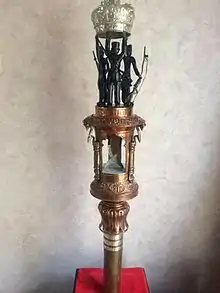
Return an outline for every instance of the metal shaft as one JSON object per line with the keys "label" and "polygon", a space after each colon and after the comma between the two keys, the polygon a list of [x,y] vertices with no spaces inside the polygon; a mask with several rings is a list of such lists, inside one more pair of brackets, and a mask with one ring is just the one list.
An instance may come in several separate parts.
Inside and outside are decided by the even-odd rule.
{"label": "metal shaft", "polygon": [[105,234],[104,235],[104,293],[119,293],[120,291],[121,268],[122,262],[123,239],[123,233],[115,235]]}

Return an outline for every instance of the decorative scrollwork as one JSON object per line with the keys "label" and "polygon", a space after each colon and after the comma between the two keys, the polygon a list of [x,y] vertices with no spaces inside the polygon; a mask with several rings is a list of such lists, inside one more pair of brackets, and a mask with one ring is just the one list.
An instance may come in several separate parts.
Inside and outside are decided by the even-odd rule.
{"label": "decorative scrollwork", "polygon": [[131,199],[137,196],[138,192],[138,184],[134,181],[132,176],[132,181],[118,182],[106,182],[98,181],[96,180],[91,183],[91,194],[95,197],[102,200],[118,202]]}
{"label": "decorative scrollwork", "polygon": [[122,117],[115,118],[117,117],[99,117],[95,115],[90,115],[90,116],[85,119],[84,119],[83,123],[84,125],[87,129],[93,127],[97,128],[116,127],[138,127],[142,130],[145,126],[146,125],[145,120],[140,117],[136,115],[134,115],[130,117],[120,118]]}
{"label": "decorative scrollwork", "polygon": [[130,182],[120,182],[108,183],[102,182],[99,187],[103,189],[103,191],[108,191],[108,190],[116,194],[120,194],[126,192],[130,192],[134,191],[135,187],[134,185],[129,183]]}
{"label": "decorative scrollwork", "polygon": [[101,223],[99,227],[102,232],[110,234],[117,234],[121,233],[126,232],[128,228],[128,224],[126,220],[128,214],[130,210],[130,205],[126,202],[114,203],[102,201],[99,205],[99,211],[101,215],[102,219]]}

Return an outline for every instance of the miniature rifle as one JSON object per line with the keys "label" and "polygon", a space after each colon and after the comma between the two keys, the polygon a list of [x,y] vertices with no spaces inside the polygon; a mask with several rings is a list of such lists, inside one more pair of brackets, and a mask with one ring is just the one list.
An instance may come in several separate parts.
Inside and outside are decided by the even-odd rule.
{"label": "miniature rifle", "polygon": [[94,51],[92,51],[93,53],[94,60],[96,64],[98,71],[99,69],[99,64],[98,60]]}

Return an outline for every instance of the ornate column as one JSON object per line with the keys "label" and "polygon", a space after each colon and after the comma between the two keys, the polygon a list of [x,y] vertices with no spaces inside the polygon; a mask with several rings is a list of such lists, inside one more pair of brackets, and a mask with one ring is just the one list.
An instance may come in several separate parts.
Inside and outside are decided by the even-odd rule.
{"label": "ornate column", "polygon": [[94,138],[93,142],[94,158],[94,174],[95,174],[94,176],[95,180],[99,180],[101,175],[101,163],[100,156],[101,152],[100,151],[101,149],[100,142],[95,140]]}
{"label": "ornate column", "polygon": [[132,138],[132,141],[130,142],[129,163],[129,181],[133,181],[134,179],[134,159],[135,151],[136,143],[135,138]]}

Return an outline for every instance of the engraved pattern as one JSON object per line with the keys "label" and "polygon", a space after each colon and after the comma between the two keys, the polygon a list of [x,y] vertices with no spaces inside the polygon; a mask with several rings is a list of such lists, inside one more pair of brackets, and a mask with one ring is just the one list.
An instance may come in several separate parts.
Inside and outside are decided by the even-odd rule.
{"label": "engraved pattern", "polygon": [[101,184],[101,188],[105,189],[103,190],[108,189],[114,193],[117,194],[125,192],[126,188],[126,185],[125,184],[116,182],[117,183],[103,183]]}
{"label": "engraved pattern", "polygon": [[100,108],[100,107],[96,109],[96,112],[98,116],[106,116],[106,112],[104,108]]}
{"label": "engraved pattern", "polygon": [[107,200],[117,202],[131,199],[137,196],[138,192],[138,187],[139,189],[137,182],[133,180],[130,182],[131,181],[119,182],[103,182],[95,180],[91,184],[91,194],[95,197],[102,200]]}
{"label": "engraved pattern", "polygon": [[114,203],[102,201],[100,203],[98,208],[102,218],[101,224],[99,226],[100,230],[105,233],[112,234],[117,234],[125,232],[128,230],[128,224],[126,219],[128,214],[130,210],[130,205],[126,202]]}
{"label": "engraved pattern", "polygon": [[96,116],[100,116],[117,117],[126,118],[124,117],[132,116],[133,110],[133,108],[110,108],[96,107]]}
{"label": "engraved pattern", "polygon": [[92,16],[91,16],[93,24],[97,34],[101,34],[105,33],[109,31],[116,32],[126,32],[130,35],[133,24],[135,16],[135,12],[133,7],[129,4],[122,4],[121,5],[120,0],[115,1],[113,0],[105,0],[101,2],[101,4],[92,12]]}
{"label": "engraved pattern", "polygon": [[110,183],[106,183],[102,182],[100,186],[103,190],[108,190],[116,194],[118,194],[126,192],[131,192],[137,189],[135,185],[130,183],[131,182],[126,182],[122,183],[120,182]]}
{"label": "engraved pattern", "polygon": [[126,118],[102,117],[98,117],[94,115],[92,115],[84,119],[83,123],[84,125],[87,129],[91,127],[103,128],[110,127],[140,127],[141,131],[146,125],[146,124],[145,120],[140,117],[136,115],[131,116],[131,117]]}

